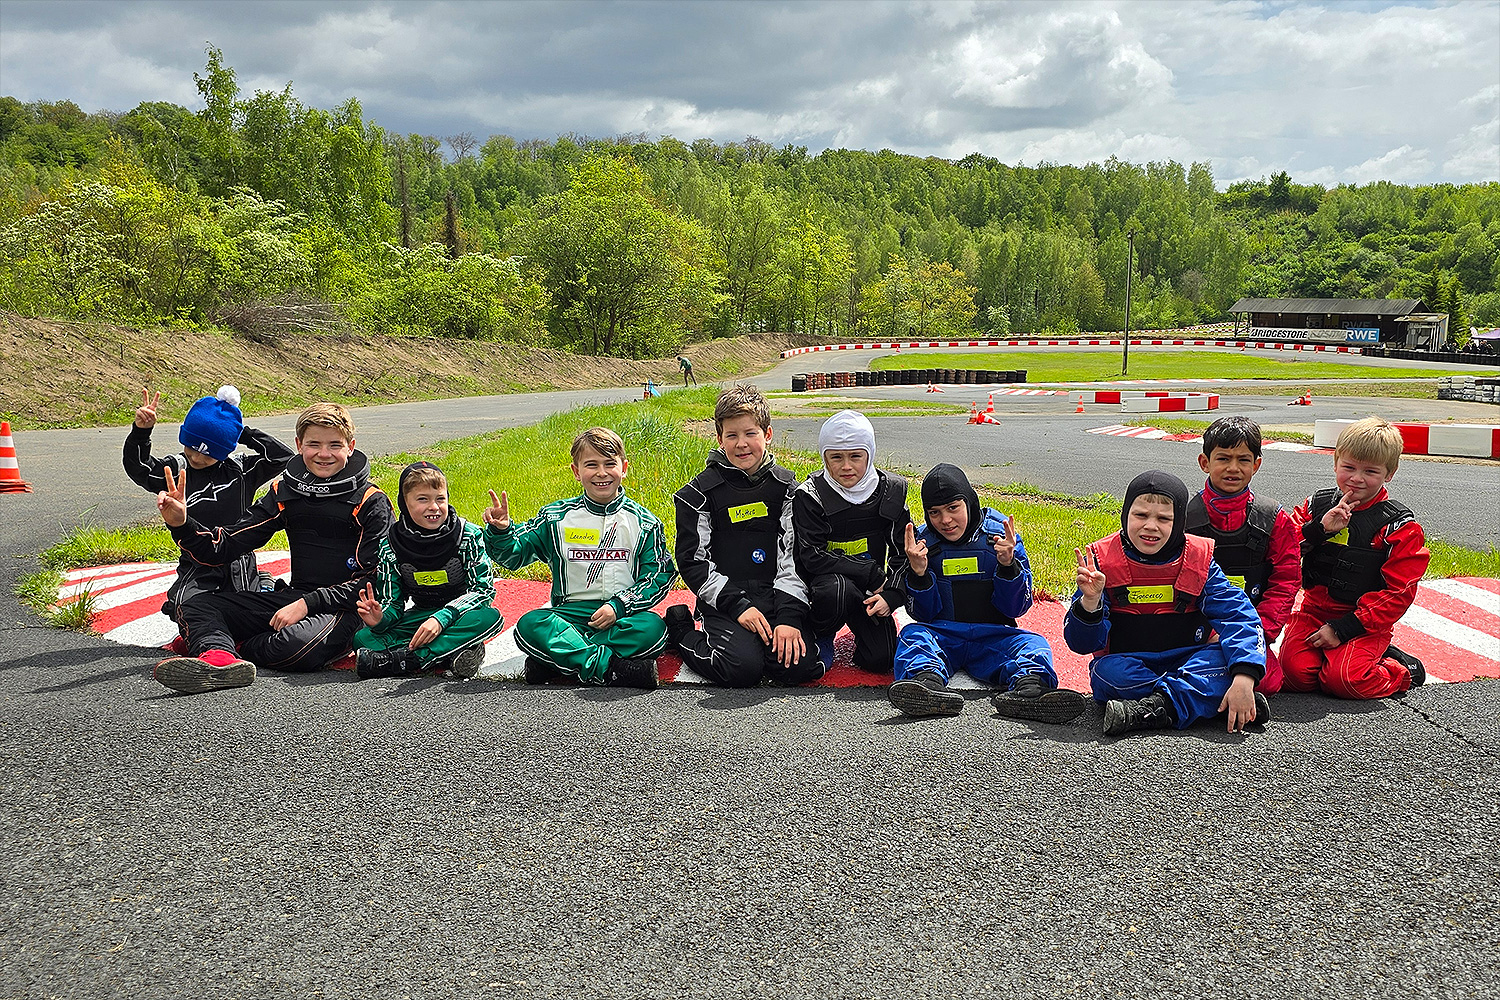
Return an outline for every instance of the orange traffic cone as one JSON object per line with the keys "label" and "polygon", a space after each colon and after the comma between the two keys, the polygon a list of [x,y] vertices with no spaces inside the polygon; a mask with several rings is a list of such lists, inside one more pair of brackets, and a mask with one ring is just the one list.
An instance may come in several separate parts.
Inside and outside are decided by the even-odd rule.
{"label": "orange traffic cone", "polygon": [[1302,405],[1312,405],[1312,399],[1310,391],[1305,393],[1302,401]]}
{"label": "orange traffic cone", "polygon": [[988,394],[988,402],[985,413],[994,413],[993,400],[993,392]]}
{"label": "orange traffic cone", "polygon": [[933,383],[928,382],[926,392],[931,393],[942,393],[946,391]]}
{"label": "orange traffic cone", "polygon": [[971,402],[971,413],[967,423],[972,424],[976,424],[980,422],[977,406],[977,402]]}
{"label": "orange traffic cone", "polygon": [[9,422],[0,420],[0,493],[29,493],[33,491],[31,485],[20,477],[17,458]]}
{"label": "orange traffic cone", "polygon": [[1074,413],[1085,413],[1084,405],[1081,396],[1080,396]]}

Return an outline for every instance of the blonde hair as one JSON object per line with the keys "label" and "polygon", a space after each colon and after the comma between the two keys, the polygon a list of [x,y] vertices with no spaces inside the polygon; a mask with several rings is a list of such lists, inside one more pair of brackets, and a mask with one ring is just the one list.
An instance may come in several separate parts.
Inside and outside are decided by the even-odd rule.
{"label": "blonde hair", "polygon": [[1338,437],[1335,446],[1335,455],[1343,455],[1358,461],[1379,462],[1391,475],[1396,471],[1403,451],[1403,440],[1399,429],[1393,424],[1377,416],[1371,416],[1357,421],[1344,428]]}
{"label": "blonde hair", "polygon": [[590,449],[603,457],[617,457],[624,459],[624,444],[620,436],[611,429],[600,426],[595,426],[578,433],[573,440],[570,451],[572,462],[577,463],[584,449]]}
{"label": "blonde hair", "polygon": [[355,426],[348,411],[343,405],[327,402],[321,402],[310,405],[299,415],[296,426],[296,438],[301,439],[309,426],[322,426],[337,430],[347,442],[355,438]]}
{"label": "blonde hair", "polygon": [[745,415],[753,416],[762,430],[769,429],[771,422],[768,402],[760,390],[752,385],[740,383],[720,393],[716,403],[714,415],[716,433],[722,434],[723,425],[726,421]]}

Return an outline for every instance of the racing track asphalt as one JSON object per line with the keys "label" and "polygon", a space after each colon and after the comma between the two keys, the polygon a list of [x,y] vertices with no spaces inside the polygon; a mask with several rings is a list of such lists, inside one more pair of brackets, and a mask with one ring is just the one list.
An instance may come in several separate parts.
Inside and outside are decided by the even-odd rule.
{"label": "racing track asphalt", "polygon": [[[1374,704],[1281,695],[1265,732],[1233,737],[1209,728],[1103,741],[1097,708],[1066,727],[1000,721],[982,700],[954,719],[901,721],[877,690],[592,692],[432,680],[358,683],[345,673],[263,677],[250,689],[187,697],[168,694],[148,676],[155,653],[41,627],[8,596],[25,558],[92,502],[100,519],[136,516],[142,500],[122,476],[81,497],[50,488],[52,471],[87,461],[88,450],[45,452],[22,442],[22,469],[45,493],[1,497],[0,636],[0,838],[0,997],[659,997],[1166,996],[1478,997],[1500,992],[1493,956],[1500,942],[1497,680],[1437,686]],[[467,432],[477,404],[465,401],[420,417],[438,438]],[[412,448],[361,413],[366,441]],[[107,431],[98,445],[117,469],[118,432]]]}

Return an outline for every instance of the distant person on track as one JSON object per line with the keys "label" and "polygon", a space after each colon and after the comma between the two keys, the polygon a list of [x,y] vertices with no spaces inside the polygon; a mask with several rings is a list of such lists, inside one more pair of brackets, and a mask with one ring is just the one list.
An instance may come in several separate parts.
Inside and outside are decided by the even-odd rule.
{"label": "distant person on track", "polygon": [[684,355],[678,355],[677,360],[683,375],[684,383],[684,388],[688,387],[690,379],[695,387],[697,384],[696,379],[693,373],[693,368],[691,360]]}
{"label": "distant person on track", "polygon": [[965,699],[947,686],[953,674],[961,669],[982,683],[1004,687],[993,699],[996,710],[1006,717],[1052,722],[1068,721],[1082,712],[1088,702],[1081,693],[1059,688],[1047,638],[1018,626],[1016,621],[1032,607],[1033,581],[1028,557],[1013,518],[984,507],[964,472],[955,466],[941,463],[926,474],[920,492],[926,522],[919,528],[906,522],[903,543],[908,564],[905,582],[911,623],[901,630],[895,655],[894,682],[888,691],[892,705],[908,716],[955,715],[962,711]]}
{"label": "distant person on track", "polygon": [[178,615],[191,655],[165,659],[155,666],[156,680],[185,694],[252,684],[258,668],[298,672],[316,671],[343,654],[361,625],[356,602],[376,572],[380,546],[394,519],[387,495],[370,482],[368,458],[355,449],[354,426],[347,409],[335,403],[315,403],[297,418],[296,453],[278,481],[232,526],[209,528],[188,515],[182,480],[167,469],[167,489],[158,495],[157,506],[173,537],[192,561],[221,566],[266,543],[279,530],[286,531],[291,557],[291,584],[268,592],[206,594],[183,603]]}
{"label": "distant person on track", "polygon": [[449,507],[447,479],[435,465],[421,460],[403,469],[397,487],[398,516],[380,545],[376,583],[366,583],[355,607],[365,626],[353,638],[358,676],[365,678],[410,675],[440,668],[461,679],[475,676],[485,660],[487,640],[502,631],[503,618],[494,606],[495,590],[482,527],[466,521]]}
{"label": "distant person on track", "polygon": [[1137,730],[1186,727],[1224,713],[1230,733],[1270,720],[1267,698],[1253,689],[1265,673],[1264,646],[1259,618],[1244,590],[1229,581],[1213,559],[1211,540],[1185,532],[1188,491],[1180,479],[1169,473],[1153,469],[1134,478],[1127,489],[1122,506],[1121,531],[1076,551],[1078,588],[1064,621],[1064,639],[1071,650],[1094,657],[1090,670],[1094,700],[1105,704],[1104,733],[1113,736]]}
{"label": "distant person on track", "polygon": [[1320,691],[1342,698],[1371,699],[1387,697],[1426,683],[1423,662],[1391,644],[1395,626],[1411,606],[1430,560],[1422,527],[1408,508],[1387,496],[1386,485],[1396,473],[1403,447],[1399,428],[1375,416],[1347,425],[1336,441],[1334,459],[1335,486],[1308,497],[1292,514],[1301,531],[1302,597],[1287,622],[1280,651],[1287,690]]}
{"label": "distant person on track", "polygon": [[[215,396],[200,398],[189,408],[179,430],[182,453],[159,457],[150,455],[152,430],[156,423],[161,394],[143,390],[143,400],[125,440],[123,454],[124,470],[131,480],[154,495],[169,489],[165,472],[170,468],[184,485],[184,502],[195,521],[209,529],[232,524],[242,517],[255,498],[255,491],[280,473],[295,453],[277,438],[243,424],[239,391],[234,386],[224,385]],[[176,621],[178,607],[198,595],[225,592],[252,592],[271,588],[275,581],[258,573],[254,551],[221,565],[201,565],[184,552],[180,555],[176,579],[169,588],[161,612]],[[187,653],[187,643],[180,633],[170,646],[178,654]],[[241,443],[253,454],[233,454]]]}
{"label": "distant person on track", "polygon": [[1216,419],[1204,432],[1199,466],[1208,477],[1204,489],[1190,499],[1187,510],[1186,532],[1215,540],[1214,559],[1231,582],[1243,589],[1259,613],[1266,650],[1266,673],[1255,689],[1269,695],[1278,692],[1282,685],[1282,666],[1270,646],[1282,632],[1300,586],[1301,574],[1298,527],[1277,501],[1252,493],[1251,480],[1262,466],[1262,433],[1259,424],[1244,415]]}
{"label": "distant person on track", "polygon": [[826,671],[808,622],[808,589],[796,572],[792,498],[796,487],[796,475],[777,463],[768,449],[773,435],[768,402],[756,387],[740,384],[719,394],[713,418],[719,447],[709,453],[705,469],[675,493],[677,562],[684,581],[696,596],[700,630],[685,605],[666,609],[668,644],[679,650],[686,666],[713,683],[730,687],[756,687],[764,678],[788,686],[818,681]]}
{"label": "distant person on track", "polygon": [[904,581],[907,564],[904,543],[905,527],[911,520],[907,505],[907,480],[876,468],[874,429],[865,415],[845,409],[826,420],[819,431],[819,449],[825,467],[798,486],[793,498],[795,558],[799,573],[807,583],[810,597],[810,623],[816,637],[820,661],[832,667],[836,632],[847,623],[855,639],[854,666],[883,674],[893,669],[897,635],[893,613],[907,602]]}
{"label": "distant person on track", "polygon": [[490,491],[491,505],[484,513],[486,549],[495,562],[510,571],[544,560],[552,572],[551,606],[526,612],[516,623],[515,643],[525,654],[525,680],[530,685],[564,680],[582,684],[655,689],[659,682],[656,658],[665,645],[665,623],[651,608],[667,594],[676,573],[661,520],[626,495],[622,485],[629,467],[621,437],[609,428],[593,427],[579,433],[571,444],[572,472],[584,491],[577,496],[547,504],[530,520],[515,526],[510,517],[508,493]]}

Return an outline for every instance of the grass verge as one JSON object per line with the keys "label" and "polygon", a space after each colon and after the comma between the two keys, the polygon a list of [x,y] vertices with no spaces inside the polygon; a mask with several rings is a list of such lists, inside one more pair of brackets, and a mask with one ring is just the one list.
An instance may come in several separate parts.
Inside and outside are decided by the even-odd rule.
{"label": "grass verge", "polygon": [[[1137,427],[1153,427],[1174,434],[1202,433],[1212,421],[1183,418],[1160,417],[1155,419],[1142,418],[1122,421],[1124,426]],[[1311,445],[1313,441],[1313,435],[1306,432],[1277,427],[1272,425],[1262,425],[1263,439]]]}
{"label": "grass verge", "polygon": [[[378,458],[373,463],[374,480],[392,493],[402,467],[421,458],[439,465],[449,477],[450,503],[464,517],[477,522],[488,503],[487,490],[506,491],[515,520],[530,518],[546,503],[578,493],[579,487],[571,472],[568,446],[576,432],[597,424],[611,427],[623,437],[630,463],[625,485],[630,495],[662,518],[670,538],[675,534],[674,493],[703,467],[704,458],[713,445],[711,415],[717,387],[674,390],[649,400],[583,408],[551,416],[537,424],[442,442],[417,452]],[[1037,586],[1044,594],[1062,596],[1072,594],[1076,567],[1073,548],[1118,530],[1120,501],[1108,493],[1078,496],[1048,492],[1026,483],[1012,482],[1000,485],[976,483],[984,503],[1014,517],[1027,548]],[[22,581],[32,607],[55,600],[62,567],[148,559],[172,560],[177,552],[164,528],[152,526],[115,530],[81,529],[43,555],[45,570]],[[1459,575],[1500,577],[1500,552],[1477,551],[1441,542],[1429,542],[1434,555],[1428,577]],[[817,470],[817,456],[807,452],[777,450],[778,460],[802,478]],[[535,565],[513,575],[531,579],[547,579],[545,566]],[[914,515],[921,517],[915,481],[909,495]],[[278,535],[268,547],[285,547],[284,536]],[[907,476],[920,476],[922,470],[907,470]]]}
{"label": "grass verge", "polygon": [[[1027,369],[1029,382],[1060,381],[1104,381],[1121,379],[1160,378],[1176,379],[1243,378],[1298,380],[1311,378],[1374,379],[1399,382],[1406,379],[1443,377],[1466,372],[1431,369],[1399,369],[1317,360],[1279,360],[1246,354],[1205,351],[1141,352],[1131,359],[1129,375],[1121,374],[1119,352],[1058,352],[998,351],[991,353],[908,352],[880,357],[869,362],[872,369],[911,369],[944,368],[983,370]],[[1469,374],[1481,374],[1477,368]]]}

